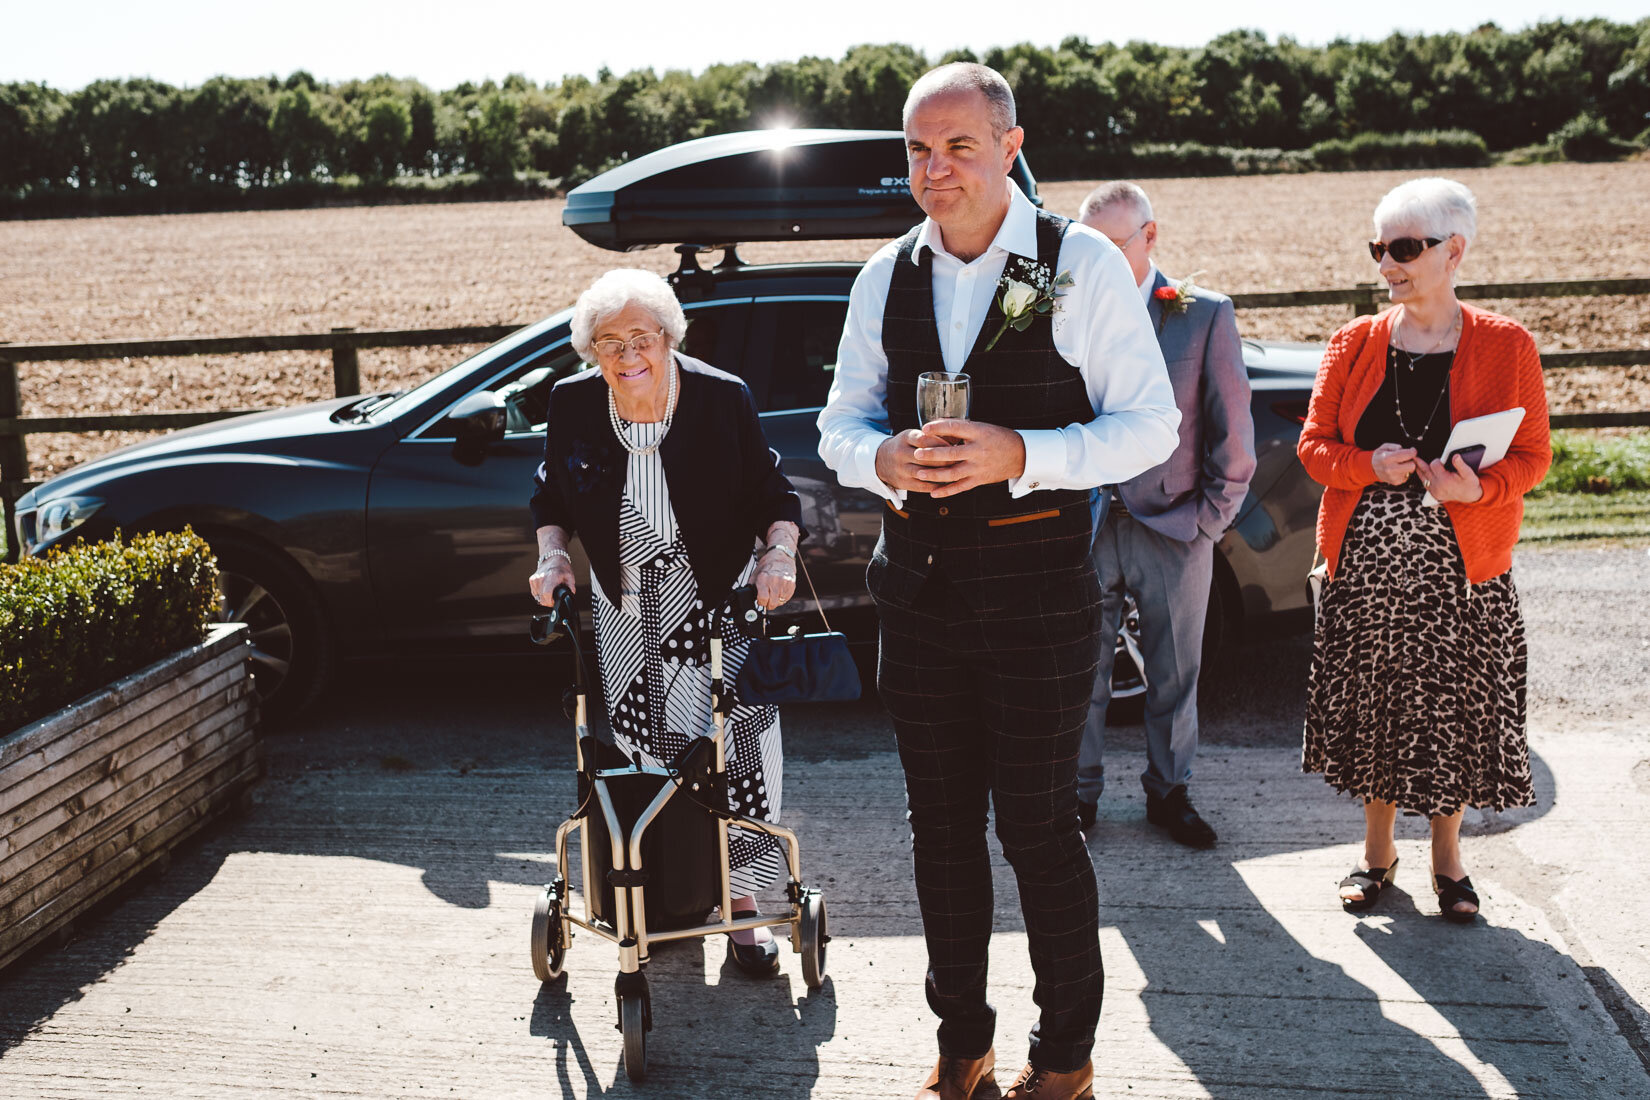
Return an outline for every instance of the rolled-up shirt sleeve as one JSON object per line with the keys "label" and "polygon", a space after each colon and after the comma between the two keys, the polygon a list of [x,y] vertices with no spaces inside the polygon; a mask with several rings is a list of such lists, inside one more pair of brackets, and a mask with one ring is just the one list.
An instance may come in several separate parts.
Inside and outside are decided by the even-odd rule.
{"label": "rolled-up shirt sleeve", "polygon": [[828,399],[818,418],[821,459],[834,471],[843,487],[867,489],[898,505],[903,505],[905,493],[884,484],[876,474],[876,453],[882,442],[891,434],[886,406],[888,362],[882,343],[883,310],[896,260],[892,245],[883,247],[860,271],[850,293],[849,307]]}
{"label": "rolled-up shirt sleeve", "polygon": [[1021,431],[1026,451],[1025,473],[1007,483],[1011,495],[1017,498],[1038,490],[1091,488],[1125,481],[1168,459],[1177,445],[1180,415],[1150,317],[1125,258],[1110,242],[1084,226],[1072,225],[1062,245],[1059,267],[1072,272],[1075,283],[1060,300],[1054,335],[1055,348],[1082,372],[1096,416],[1086,424],[1074,423],[1058,429]]}

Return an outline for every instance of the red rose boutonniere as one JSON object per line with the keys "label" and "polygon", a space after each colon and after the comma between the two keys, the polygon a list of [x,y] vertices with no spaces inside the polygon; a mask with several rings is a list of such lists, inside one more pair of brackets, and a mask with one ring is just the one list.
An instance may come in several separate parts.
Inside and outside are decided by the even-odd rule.
{"label": "red rose boutonniere", "polygon": [[1196,299],[1193,293],[1195,278],[1204,272],[1199,271],[1173,284],[1157,288],[1152,296],[1162,304],[1158,329],[1160,335],[1168,317],[1184,313]]}

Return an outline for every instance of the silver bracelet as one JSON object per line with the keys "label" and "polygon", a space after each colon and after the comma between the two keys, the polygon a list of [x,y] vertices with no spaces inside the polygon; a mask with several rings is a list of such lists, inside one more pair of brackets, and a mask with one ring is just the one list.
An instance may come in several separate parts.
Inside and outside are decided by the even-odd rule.
{"label": "silver bracelet", "polygon": [[794,561],[796,557],[796,552],[790,547],[782,543],[769,544],[765,546],[764,551],[778,550],[790,558]]}
{"label": "silver bracelet", "polygon": [[571,558],[569,553],[566,549],[552,547],[546,550],[539,555],[537,563],[540,569],[550,560],[559,557],[567,561],[569,566],[571,566]]}

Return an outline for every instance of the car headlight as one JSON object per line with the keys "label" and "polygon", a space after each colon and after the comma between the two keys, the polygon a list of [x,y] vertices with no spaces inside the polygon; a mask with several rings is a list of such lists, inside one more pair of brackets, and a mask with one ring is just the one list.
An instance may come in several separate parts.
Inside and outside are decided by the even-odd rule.
{"label": "car headlight", "polygon": [[53,542],[82,525],[103,506],[104,501],[97,498],[81,496],[71,496],[52,499],[40,504],[35,512],[32,538],[24,534],[23,552],[32,554],[36,549]]}

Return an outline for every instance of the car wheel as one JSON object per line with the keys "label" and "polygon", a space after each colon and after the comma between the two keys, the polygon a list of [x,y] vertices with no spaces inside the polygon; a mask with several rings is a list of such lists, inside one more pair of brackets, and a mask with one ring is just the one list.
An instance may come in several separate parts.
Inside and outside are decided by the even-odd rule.
{"label": "car wheel", "polygon": [[331,642],[320,603],[307,578],[291,563],[275,551],[242,539],[206,536],[216,555],[219,569],[217,622],[246,622],[250,632],[250,672],[264,718],[280,718],[297,712],[314,700],[323,687],[331,664]]}
{"label": "car wheel", "polygon": [[1143,657],[1140,647],[1140,630],[1138,610],[1133,595],[1125,593],[1122,620],[1116,643],[1112,680],[1112,692],[1105,719],[1108,727],[1139,724],[1143,719],[1146,695],[1146,682]]}

